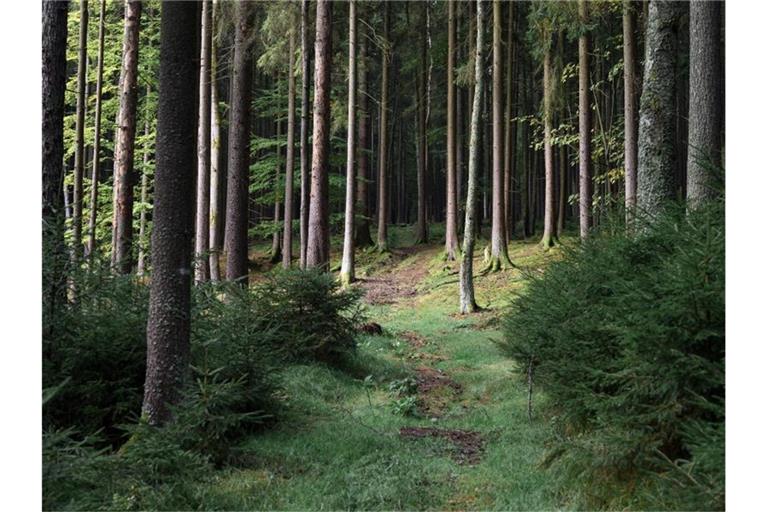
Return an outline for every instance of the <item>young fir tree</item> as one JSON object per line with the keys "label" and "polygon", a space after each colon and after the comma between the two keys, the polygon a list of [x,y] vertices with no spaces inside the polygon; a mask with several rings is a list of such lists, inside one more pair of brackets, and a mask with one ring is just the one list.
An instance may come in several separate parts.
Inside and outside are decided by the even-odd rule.
{"label": "young fir tree", "polygon": [[162,6],[161,21],[160,86],[159,95],[154,208],[153,215],[154,226],[152,236],[152,271],[147,329],[147,362],[142,413],[150,425],[159,425],[171,420],[171,405],[178,403],[184,383],[187,379],[190,348],[190,291],[191,283],[190,254],[193,226],[193,199],[195,171],[195,136],[196,112],[188,106],[195,103],[197,66],[196,62],[197,4],[190,2],[164,2]]}
{"label": "young fir tree", "polygon": [[249,47],[250,16],[251,6],[250,1],[240,0],[235,5],[235,21],[234,52],[232,66],[232,95],[231,100],[228,139],[229,143],[228,154],[229,163],[228,167],[225,235],[224,246],[226,254],[226,279],[232,281],[237,280],[246,286],[248,282],[248,209],[250,110],[252,71],[252,60]]}
{"label": "young fir tree", "polygon": [[112,265],[116,272],[123,274],[129,274],[132,268],[133,218],[134,157],[136,124],[138,66],[140,20],[142,9],[142,2],[138,0],[128,0],[126,4],[124,25],[123,56],[120,85],[120,105],[114,155]]}
{"label": "young fir tree", "polygon": [[469,159],[465,225],[461,259],[459,281],[459,310],[462,315],[479,310],[474,296],[473,267],[475,232],[475,222],[477,195],[478,168],[480,164],[479,151],[482,94],[485,84],[483,69],[483,61],[485,9],[483,0],[477,0],[476,33],[476,41],[474,57],[475,80],[470,128]]}
{"label": "young fir tree", "polygon": [[318,0],[316,12],[315,59],[315,91],[313,115],[313,144],[307,255],[306,266],[329,270],[330,264],[329,202],[328,193],[328,170],[330,122],[331,37],[332,30],[331,5],[330,0]]}
{"label": "young fir tree", "polygon": [[343,251],[340,276],[342,286],[347,287],[355,278],[355,187],[356,183],[355,170],[356,135],[355,124],[355,114],[357,87],[357,60],[356,56],[357,36],[356,2],[350,0],[349,5],[349,44],[347,116],[347,147],[345,213]]}

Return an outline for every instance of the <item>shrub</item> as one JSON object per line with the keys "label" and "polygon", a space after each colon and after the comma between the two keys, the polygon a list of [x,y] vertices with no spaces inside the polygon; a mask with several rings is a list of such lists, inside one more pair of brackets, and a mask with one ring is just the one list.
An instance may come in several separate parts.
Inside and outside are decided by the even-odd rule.
{"label": "shrub", "polygon": [[541,276],[533,276],[526,293],[514,300],[512,311],[506,322],[503,349],[522,364],[534,363],[535,381],[549,396],[559,433],[548,460],[568,490],[581,489],[582,495],[571,495],[582,507],[621,507],[718,509],[724,507],[724,339],[725,236],[723,203],[719,202],[688,214],[675,208],[631,236],[623,234],[598,235],[578,248],[571,248],[563,261],[553,263]]}

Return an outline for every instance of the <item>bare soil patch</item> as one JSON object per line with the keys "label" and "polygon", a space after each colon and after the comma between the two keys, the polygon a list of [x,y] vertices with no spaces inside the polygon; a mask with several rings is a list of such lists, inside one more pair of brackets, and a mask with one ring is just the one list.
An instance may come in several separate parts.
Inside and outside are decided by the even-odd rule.
{"label": "bare soil patch", "polygon": [[485,441],[479,432],[473,431],[443,429],[431,427],[404,427],[400,429],[400,436],[405,438],[416,439],[431,437],[434,438],[441,438],[451,442],[453,446],[451,453],[453,459],[459,464],[473,465],[479,463],[484,451]]}

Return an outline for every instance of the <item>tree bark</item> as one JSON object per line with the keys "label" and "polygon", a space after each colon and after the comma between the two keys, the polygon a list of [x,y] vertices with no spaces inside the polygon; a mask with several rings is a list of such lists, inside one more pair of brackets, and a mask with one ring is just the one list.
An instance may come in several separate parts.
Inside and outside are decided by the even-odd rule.
{"label": "tree bark", "polygon": [[687,173],[687,197],[690,207],[696,207],[719,194],[718,183],[721,179],[717,174],[723,163],[722,151],[724,127],[724,71],[721,42],[722,2],[691,2],[690,7],[690,62],[689,127]]}
{"label": "tree bark", "polygon": [[208,280],[210,275],[208,254],[209,244],[210,174],[210,122],[211,106],[210,102],[211,82],[211,50],[212,28],[210,0],[203,0],[201,16],[201,32],[199,80],[198,119],[197,164],[197,197],[195,229],[195,283],[199,284]]}
{"label": "tree bark", "polygon": [[636,206],[637,196],[637,142],[638,131],[637,58],[637,40],[636,32],[637,20],[636,3],[631,0],[623,0],[623,40],[624,76],[624,135],[625,157],[625,205],[627,222],[629,222]]}
{"label": "tree bark", "polygon": [[84,127],[85,123],[87,67],[88,0],[80,0],[79,15],[80,13],[77,75],[77,94],[75,140],[72,221],[73,248],[72,252],[73,262],[76,266],[82,257],[82,222],[83,200],[84,150]]}
{"label": "tree bark", "polygon": [[448,48],[447,71],[447,93],[446,116],[447,120],[446,165],[446,224],[445,245],[446,259],[452,261],[456,260],[459,251],[457,222],[458,218],[457,169],[456,108],[455,64],[456,44],[456,19],[455,12],[457,3],[453,0],[448,1]]}
{"label": "tree bark", "polygon": [[460,297],[459,310],[462,315],[479,310],[474,296],[473,273],[473,267],[475,232],[475,215],[477,199],[477,183],[479,159],[479,141],[481,116],[482,94],[484,87],[483,60],[485,13],[484,0],[477,0],[476,42],[474,56],[475,82],[470,130],[468,181],[465,225],[459,277],[459,285]]}
{"label": "tree bark", "polygon": [[[281,156],[281,149],[279,143],[276,146],[276,159],[277,163],[275,171],[274,194],[273,221],[274,225],[272,245],[270,251],[272,263],[276,263],[282,260],[281,247],[282,235],[280,230],[281,228],[281,222],[280,215],[281,211],[280,192],[280,180],[281,170],[280,166]],[[279,119],[276,122],[276,138],[278,142],[281,138],[281,123]],[[282,88],[278,86],[278,96]],[[274,80],[278,82],[279,78],[277,75]]]}
{"label": "tree bark", "polygon": [[217,49],[213,32],[217,18],[217,6],[220,0],[213,0],[211,15],[211,55],[210,78],[210,174],[209,207],[209,268],[211,281],[218,282],[220,278],[219,254],[221,249],[220,222],[220,181],[219,168],[220,164],[221,120],[218,106],[217,69]]}
{"label": "tree bark", "polygon": [[359,76],[358,124],[357,165],[357,198],[358,218],[356,226],[355,243],[356,247],[366,247],[374,245],[370,233],[370,211],[368,197],[368,188],[369,181],[368,176],[369,160],[369,137],[370,115],[368,111],[368,85],[367,37],[363,37],[360,42],[360,53],[358,70]]}
{"label": "tree bark", "polygon": [[123,57],[120,87],[120,103],[114,160],[113,242],[112,265],[116,272],[123,274],[129,274],[132,268],[133,210],[134,159],[136,121],[139,33],[142,2],[137,0],[128,0],[126,4],[123,47]]}
{"label": "tree bark", "polygon": [[553,150],[551,139],[552,123],[552,101],[553,87],[552,80],[551,47],[548,35],[547,46],[545,52],[543,69],[544,119],[544,155],[545,177],[544,212],[544,232],[540,243],[546,250],[556,244],[555,193],[555,181]]}
{"label": "tree bark", "polygon": [[301,21],[301,45],[302,67],[302,109],[300,129],[300,168],[301,180],[300,215],[300,268],[306,268],[306,263],[308,239],[310,189],[310,173],[308,137],[309,121],[310,60],[309,7],[309,0],[302,0]]}
{"label": "tree bark", "polygon": [[675,190],[675,113],[677,46],[677,30],[681,7],[674,1],[655,0],[650,3],[646,48],[642,97],[641,98],[638,140],[638,177],[637,204],[639,213],[653,217],[661,212],[666,202],[674,198]]}
{"label": "tree bark", "polygon": [[388,147],[388,85],[389,51],[389,14],[390,6],[387,2],[384,6],[384,32],[381,53],[381,91],[379,141],[378,203],[377,249],[381,252],[388,251],[387,228],[388,200],[387,188],[389,184],[387,175],[388,171],[387,151]]}
{"label": "tree bark", "polygon": [[316,267],[327,271],[330,267],[330,243],[328,193],[328,151],[330,131],[330,83],[332,42],[331,37],[331,0],[318,0],[316,12],[315,59],[315,93],[313,113],[313,147],[307,256],[306,267]]}
{"label": "tree bark", "polygon": [[505,234],[505,244],[513,235],[514,230],[513,199],[513,189],[515,169],[515,156],[516,124],[512,120],[515,116],[513,103],[514,95],[513,85],[516,68],[516,64],[514,56],[516,45],[515,46],[514,30],[516,18],[516,6],[515,2],[508,2],[507,48],[506,73],[507,73],[504,121],[505,129],[504,142],[504,222],[506,227]]}
{"label": "tree bark", "polygon": [[[427,150],[426,131],[426,83],[427,40],[422,39],[421,46],[420,66],[418,72],[418,84],[416,90],[416,118],[417,182],[417,216],[414,243],[419,244],[427,243],[428,239],[427,228],[426,181]],[[402,150],[398,153],[402,155]]]}
{"label": "tree bark", "polygon": [[491,253],[488,268],[493,271],[511,267],[512,263],[509,258],[507,249],[505,191],[503,163],[504,145],[503,130],[504,118],[502,114],[503,101],[502,96],[502,25],[501,4],[500,0],[493,0],[493,45],[492,68],[492,164]]}
{"label": "tree bark", "polygon": [[289,34],[289,55],[288,78],[288,109],[285,183],[284,204],[284,217],[282,259],[283,268],[290,268],[292,261],[293,227],[293,180],[295,145],[294,139],[295,133],[295,76],[294,71],[295,33],[292,29]]}
{"label": "tree bark", "polygon": [[96,245],[96,226],[98,207],[99,172],[100,168],[100,145],[101,125],[104,52],[105,10],[106,0],[101,0],[100,7],[98,41],[97,74],[96,97],[94,131],[93,156],[91,179],[91,186],[89,224],[89,236],[86,250],[88,255],[89,261],[93,262]]}
{"label": "tree bark", "polygon": [[251,3],[245,0],[240,0],[235,5],[235,25],[234,52],[232,68],[232,88],[228,140],[228,168],[226,218],[224,244],[226,255],[226,280],[237,281],[244,285],[248,285],[248,269],[249,171],[250,109],[252,77],[252,62],[248,41],[250,26]]}
{"label": "tree bark", "polygon": [[349,41],[348,84],[347,142],[346,194],[345,209],[344,240],[340,277],[342,286],[347,287],[355,278],[355,187],[356,183],[355,170],[356,133],[355,128],[355,102],[357,91],[357,61],[356,56],[357,34],[356,4],[354,0],[349,1]]}
{"label": "tree bark", "polygon": [[578,0],[579,18],[582,25],[583,31],[578,40],[579,68],[579,201],[580,236],[582,240],[587,238],[590,226],[592,196],[591,155],[591,114],[589,100],[589,36],[586,31],[586,25],[588,21],[588,10],[586,0]]}
{"label": "tree bark", "polygon": [[196,59],[197,4],[190,2],[163,2],[161,17],[160,81],[156,159],[154,224],[152,238],[152,271],[147,329],[147,365],[142,412],[150,425],[159,425],[171,420],[171,405],[178,403],[183,385],[187,378],[190,348],[190,251],[193,227],[193,198],[195,171],[195,135],[196,113],[190,106],[195,103]]}

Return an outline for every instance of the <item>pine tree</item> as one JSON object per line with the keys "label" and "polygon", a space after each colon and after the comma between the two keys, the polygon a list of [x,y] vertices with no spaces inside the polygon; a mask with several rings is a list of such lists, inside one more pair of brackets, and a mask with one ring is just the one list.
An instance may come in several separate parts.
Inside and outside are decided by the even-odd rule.
{"label": "pine tree", "polygon": [[349,52],[348,75],[348,86],[347,139],[346,188],[343,250],[340,277],[343,286],[348,286],[355,278],[355,188],[356,182],[355,171],[356,141],[355,118],[357,86],[357,58],[356,54],[357,36],[356,2],[350,0],[349,5]]}

